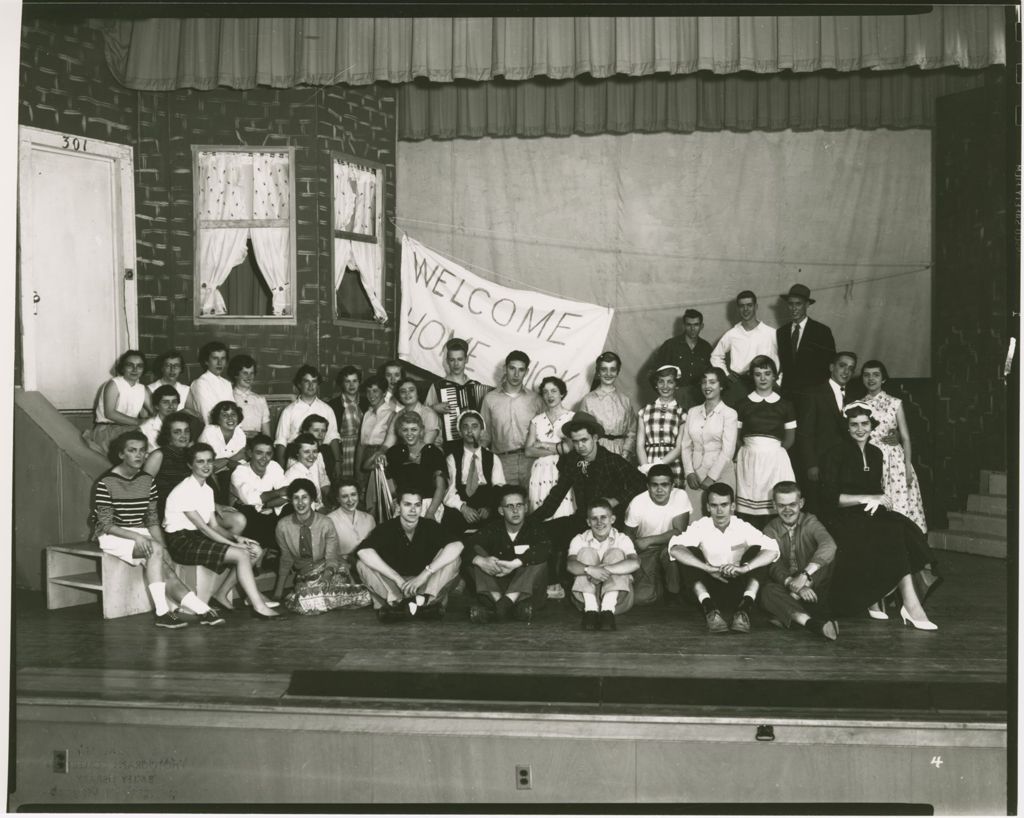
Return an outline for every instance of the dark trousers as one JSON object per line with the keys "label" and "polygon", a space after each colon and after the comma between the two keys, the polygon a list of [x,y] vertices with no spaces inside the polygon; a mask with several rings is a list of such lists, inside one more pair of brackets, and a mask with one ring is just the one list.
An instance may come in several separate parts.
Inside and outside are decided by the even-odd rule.
{"label": "dark trousers", "polygon": [[[731,610],[740,602],[750,580],[755,579],[763,584],[767,578],[767,567],[763,566],[748,573],[734,578],[725,583],[710,576],[703,570],[679,564],[683,586],[695,592],[694,587],[698,582],[704,585],[716,607]],[[740,559],[740,564],[746,565],[761,551],[760,546],[749,546]],[[702,562],[707,562],[701,550],[696,547],[688,547],[691,553]]]}
{"label": "dark trousers", "polygon": [[535,597],[541,598],[545,597],[545,587],[547,583],[547,567],[546,563],[531,565],[525,565],[502,577],[495,577],[487,574],[474,566],[473,571],[477,593],[482,594],[498,593],[504,595],[511,593],[520,593],[520,598]]}
{"label": "dark trousers", "polygon": [[550,540],[551,546],[548,562],[548,573],[550,582],[564,584],[570,581],[566,566],[568,549],[573,538],[587,529],[586,521],[580,514],[576,513],[565,517],[556,518],[548,521],[543,524]]}

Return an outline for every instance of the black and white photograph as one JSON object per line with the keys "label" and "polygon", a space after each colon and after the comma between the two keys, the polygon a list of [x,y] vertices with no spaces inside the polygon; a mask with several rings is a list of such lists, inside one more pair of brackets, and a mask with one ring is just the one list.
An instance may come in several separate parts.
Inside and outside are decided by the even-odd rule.
{"label": "black and white photograph", "polygon": [[1019,4],[753,4],[26,2],[1,6],[0,106],[17,115],[0,140],[12,179],[0,215],[0,246],[13,266],[6,291],[11,409],[0,417],[9,452],[0,505],[10,509],[8,811],[779,814],[1017,814],[1021,20]]}

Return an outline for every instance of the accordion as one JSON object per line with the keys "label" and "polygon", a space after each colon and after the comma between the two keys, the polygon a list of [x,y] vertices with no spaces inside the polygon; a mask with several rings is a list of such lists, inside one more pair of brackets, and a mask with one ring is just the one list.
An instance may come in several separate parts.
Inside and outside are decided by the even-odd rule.
{"label": "accordion", "polygon": [[479,411],[483,397],[490,391],[491,387],[472,381],[462,384],[456,384],[450,381],[445,381],[438,389],[439,401],[447,405],[442,421],[443,432],[445,441],[460,440],[461,436],[457,427],[457,419],[462,412],[470,409]]}

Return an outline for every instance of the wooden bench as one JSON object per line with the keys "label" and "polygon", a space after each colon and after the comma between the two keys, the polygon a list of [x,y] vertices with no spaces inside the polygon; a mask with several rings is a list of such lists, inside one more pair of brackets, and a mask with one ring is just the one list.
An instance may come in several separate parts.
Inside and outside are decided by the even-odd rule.
{"label": "wooden bench", "polygon": [[[153,606],[146,587],[142,566],[132,566],[113,556],[105,553],[94,542],[77,543],[51,546],[46,549],[46,579],[47,609],[52,610],[100,601],[104,619],[112,619],[153,611]],[[217,574],[202,566],[177,565],[175,569],[178,575],[204,602],[208,600],[226,573]],[[273,589],[276,575],[270,571],[257,575],[257,586],[265,593]]]}

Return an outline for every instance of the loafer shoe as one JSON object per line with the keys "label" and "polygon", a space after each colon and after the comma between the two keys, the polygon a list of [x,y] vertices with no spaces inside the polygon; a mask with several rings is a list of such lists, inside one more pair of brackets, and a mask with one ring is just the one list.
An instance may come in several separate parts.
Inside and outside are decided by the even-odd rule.
{"label": "loafer shoe", "polygon": [[728,628],[734,632],[745,633],[749,633],[750,629],[750,622],[748,614],[744,611],[737,611],[732,618],[732,619]]}
{"label": "loafer shoe", "polygon": [[728,625],[720,613],[716,608],[705,615],[707,627],[709,633],[719,633],[728,631]]}

